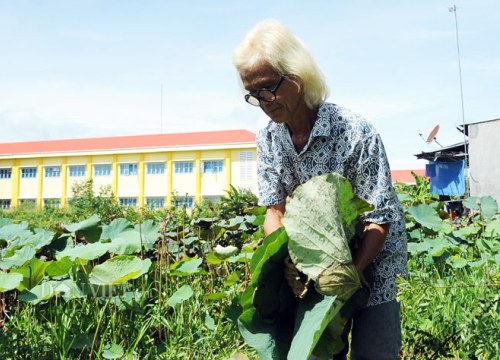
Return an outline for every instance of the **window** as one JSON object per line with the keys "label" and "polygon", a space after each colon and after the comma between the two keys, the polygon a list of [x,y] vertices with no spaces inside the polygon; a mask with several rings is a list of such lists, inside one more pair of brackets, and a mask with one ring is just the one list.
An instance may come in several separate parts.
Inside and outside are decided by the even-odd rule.
{"label": "window", "polygon": [[194,169],[194,163],[192,162],[175,162],[175,173],[193,173]]}
{"label": "window", "polygon": [[30,204],[35,205],[36,203],[36,199],[20,199],[19,202],[21,205],[26,204]]}
{"label": "window", "polygon": [[32,167],[28,168],[22,168],[21,171],[21,178],[36,178],[37,172],[37,171],[36,167]]}
{"label": "window", "polygon": [[132,207],[136,207],[137,205],[137,198],[119,198],[119,201],[120,205],[125,206]]}
{"label": "window", "polygon": [[130,176],[137,175],[137,164],[135,163],[131,163],[127,164],[120,164],[120,175],[126,176]]}
{"label": "window", "polygon": [[254,176],[253,171],[253,152],[251,151],[240,151],[240,180],[243,181],[249,181],[253,180]]}
{"label": "window", "polygon": [[164,174],[165,172],[165,163],[147,163],[146,169],[147,173],[147,174],[154,175]]}
{"label": "window", "polygon": [[72,177],[82,177],[86,176],[86,167],[83,165],[73,165],[69,166],[69,176]]}
{"label": "window", "polygon": [[94,165],[94,176],[110,176],[111,174],[111,165]]}
{"label": "window", "polygon": [[59,166],[47,166],[49,167],[45,167],[45,177],[60,177],[61,175],[61,167]]}
{"label": "window", "polygon": [[146,207],[154,209],[158,209],[166,207],[165,206],[165,199],[162,197],[147,197],[146,200]]}
{"label": "window", "polygon": [[221,160],[217,160],[215,161],[204,161],[203,164],[203,172],[206,173],[221,173],[223,170],[223,161]]}
{"label": "window", "polygon": [[4,169],[0,169],[0,179],[10,179],[12,175],[12,169],[8,168],[2,168]]}
{"label": "window", "polygon": [[51,198],[47,199],[44,199],[44,207],[50,207],[59,208],[60,206],[60,199],[56,198]]}
{"label": "window", "polygon": [[174,198],[174,202],[175,206],[184,206],[187,208],[192,208],[194,205],[194,197],[190,196],[185,196],[183,197],[176,197]]}
{"label": "window", "polygon": [[10,208],[11,200],[9,199],[0,199],[0,209],[6,210]]}

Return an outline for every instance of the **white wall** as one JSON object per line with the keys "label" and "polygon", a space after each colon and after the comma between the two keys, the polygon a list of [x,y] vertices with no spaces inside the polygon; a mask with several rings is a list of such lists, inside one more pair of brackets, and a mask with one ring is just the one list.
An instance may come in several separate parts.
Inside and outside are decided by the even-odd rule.
{"label": "white wall", "polygon": [[469,157],[469,179],[471,196],[484,196],[489,195],[496,199],[500,205],[500,148],[499,144],[500,134],[500,118],[498,120],[468,125],[468,129],[469,145],[468,149]]}

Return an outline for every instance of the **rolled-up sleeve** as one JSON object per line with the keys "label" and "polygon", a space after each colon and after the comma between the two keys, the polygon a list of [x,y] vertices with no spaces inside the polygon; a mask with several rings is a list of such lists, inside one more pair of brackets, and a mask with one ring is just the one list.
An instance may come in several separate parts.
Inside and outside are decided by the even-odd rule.
{"label": "rolled-up sleeve", "polygon": [[350,177],[353,184],[353,190],[358,196],[374,206],[374,210],[368,212],[364,214],[365,221],[380,224],[395,222],[401,219],[401,215],[399,209],[399,203],[392,184],[389,165],[383,144],[379,134],[375,133],[364,141],[359,143],[351,158]]}

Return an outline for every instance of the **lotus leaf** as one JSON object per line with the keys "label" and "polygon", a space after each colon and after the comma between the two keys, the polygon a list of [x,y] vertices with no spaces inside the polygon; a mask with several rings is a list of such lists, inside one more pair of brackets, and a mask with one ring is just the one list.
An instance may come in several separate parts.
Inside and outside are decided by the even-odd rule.
{"label": "lotus leaf", "polygon": [[354,237],[356,221],[363,212],[373,209],[371,205],[360,199],[353,194],[351,185],[347,179],[335,173],[315,177],[300,186],[294,191],[292,200],[287,204],[285,216],[285,226],[289,239],[288,245],[291,259],[298,269],[315,281],[329,268],[338,264],[349,264],[352,260],[348,242]]}
{"label": "lotus leaf", "polygon": [[89,281],[91,284],[102,285],[114,285],[123,283],[127,281],[138,277],[147,272],[151,264],[151,259],[146,259],[142,260],[137,257],[121,255],[110,259],[101,264],[94,267],[89,277]]}

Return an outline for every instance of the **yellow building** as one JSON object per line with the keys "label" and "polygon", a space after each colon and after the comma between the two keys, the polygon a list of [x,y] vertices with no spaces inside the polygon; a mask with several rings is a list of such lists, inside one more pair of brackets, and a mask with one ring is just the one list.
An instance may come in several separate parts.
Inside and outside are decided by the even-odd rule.
{"label": "yellow building", "polygon": [[121,204],[138,207],[149,206],[155,208],[162,208],[180,200],[189,207],[205,198],[214,200],[221,197],[232,186],[257,192],[255,133],[244,130],[221,131],[97,138],[7,143],[0,144],[0,208],[6,209],[17,206],[24,201],[35,202],[39,208],[49,203],[66,207],[74,183],[92,179],[96,193],[103,186],[109,186]]}

